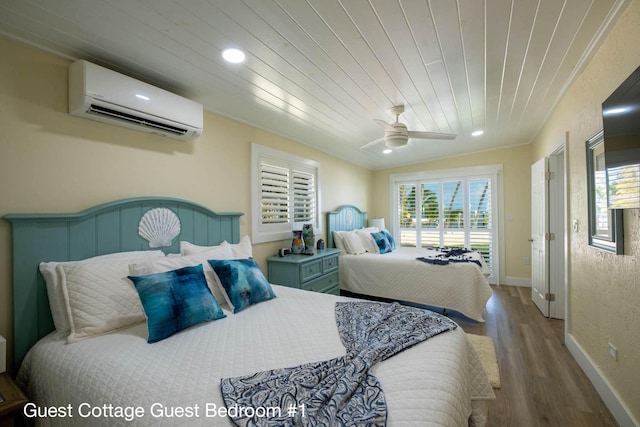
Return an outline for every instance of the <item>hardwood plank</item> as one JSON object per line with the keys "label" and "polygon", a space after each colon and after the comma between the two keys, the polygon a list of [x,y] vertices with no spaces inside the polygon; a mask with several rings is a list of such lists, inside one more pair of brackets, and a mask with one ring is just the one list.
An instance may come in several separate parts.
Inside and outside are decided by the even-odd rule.
{"label": "hardwood plank", "polygon": [[502,286],[492,286],[494,293],[487,305],[486,320],[484,324],[472,321],[454,312],[449,314],[466,332],[491,336],[494,340],[502,378],[502,388],[495,390],[496,400],[490,404],[487,426],[614,426],[618,425],[591,383],[573,358],[564,344],[564,321],[545,318],[531,302],[529,288]]}

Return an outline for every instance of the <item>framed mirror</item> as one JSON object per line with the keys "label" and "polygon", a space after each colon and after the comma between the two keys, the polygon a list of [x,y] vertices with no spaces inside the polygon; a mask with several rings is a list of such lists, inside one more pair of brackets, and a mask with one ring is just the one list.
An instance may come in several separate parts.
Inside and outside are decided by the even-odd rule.
{"label": "framed mirror", "polygon": [[603,132],[601,129],[586,141],[587,169],[589,245],[599,249],[617,254],[623,254],[624,248],[623,243],[622,210],[618,209],[608,209],[607,174],[604,160],[605,156]]}

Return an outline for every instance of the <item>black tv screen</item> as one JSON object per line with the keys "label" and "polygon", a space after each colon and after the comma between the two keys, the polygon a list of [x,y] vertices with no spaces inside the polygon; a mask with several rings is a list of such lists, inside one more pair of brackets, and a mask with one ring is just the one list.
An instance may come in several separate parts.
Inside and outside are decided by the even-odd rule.
{"label": "black tv screen", "polygon": [[640,66],[602,103],[603,126],[604,130],[605,164],[607,173],[608,207],[612,209],[625,208],[640,208]]}

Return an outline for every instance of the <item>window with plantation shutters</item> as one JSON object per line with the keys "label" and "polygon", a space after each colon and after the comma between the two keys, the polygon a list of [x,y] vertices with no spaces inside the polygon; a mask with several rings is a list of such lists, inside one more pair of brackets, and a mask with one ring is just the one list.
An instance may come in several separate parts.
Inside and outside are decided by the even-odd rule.
{"label": "window with plantation shutters", "polygon": [[499,194],[498,187],[499,166],[392,175],[392,214],[393,232],[400,245],[412,247],[430,247],[465,248],[478,251],[482,254],[491,273],[488,279],[492,283],[497,283],[499,271],[499,240],[497,223]]}
{"label": "window with plantation shutters", "polygon": [[252,240],[257,243],[271,241],[291,239],[293,230],[300,230],[303,224],[313,224],[314,230],[319,232],[321,225],[318,217],[319,195],[318,184],[319,166],[317,162],[292,155],[255,144],[252,144],[252,160],[254,166],[252,170],[253,203],[252,228]]}

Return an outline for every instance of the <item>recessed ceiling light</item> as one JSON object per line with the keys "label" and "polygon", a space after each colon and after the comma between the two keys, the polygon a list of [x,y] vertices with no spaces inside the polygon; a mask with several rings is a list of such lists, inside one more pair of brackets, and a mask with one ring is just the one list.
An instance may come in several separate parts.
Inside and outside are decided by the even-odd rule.
{"label": "recessed ceiling light", "polygon": [[245,55],[241,50],[233,48],[229,48],[222,51],[222,55],[225,60],[231,63],[240,63],[244,61],[245,59]]}
{"label": "recessed ceiling light", "polygon": [[479,130],[475,131],[470,135],[475,136],[479,136],[483,134],[485,132],[482,130]]}
{"label": "recessed ceiling light", "polygon": [[392,149],[387,149],[383,150],[384,155],[385,154],[389,154],[392,153]]}

